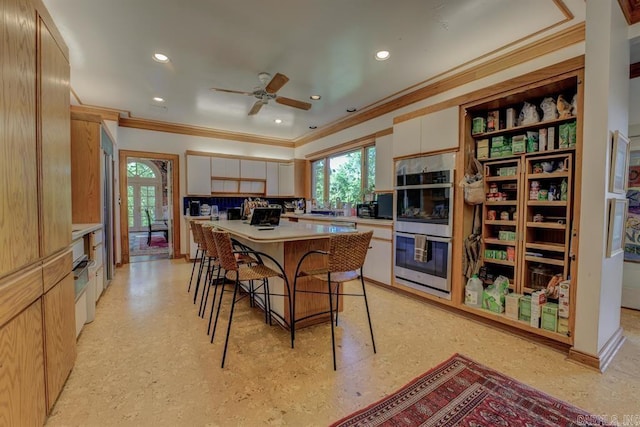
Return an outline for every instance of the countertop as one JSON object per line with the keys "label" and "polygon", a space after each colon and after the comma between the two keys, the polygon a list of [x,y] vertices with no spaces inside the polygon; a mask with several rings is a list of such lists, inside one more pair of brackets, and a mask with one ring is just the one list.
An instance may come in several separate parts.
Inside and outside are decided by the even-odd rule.
{"label": "countertop", "polygon": [[98,223],[92,224],[72,224],[72,242],[82,237],[87,234],[102,228],[102,224]]}
{"label": "countertop", "polygon": [[271,229],[261,229],[266,227],[253,226],[240,220],[220,220],[216,221],[210,221],[211,225],[229,232],[234,235],[256,242],[280,242],[300,240],[305,240],[329,237],[331,234],[345,232],[356,232],[354,228],[326,225],[281,221],[280,225]]}
{"label": "countertop", "polygon": [[316,221],[339,222],[351,222],[370,225],[387,226],[392,226],[394,221],[383,219],[362,218],[355,216],[335,216],[312,214],[296,214],[288,213],[282,215],[282,218],[292,218],[307,219]]}

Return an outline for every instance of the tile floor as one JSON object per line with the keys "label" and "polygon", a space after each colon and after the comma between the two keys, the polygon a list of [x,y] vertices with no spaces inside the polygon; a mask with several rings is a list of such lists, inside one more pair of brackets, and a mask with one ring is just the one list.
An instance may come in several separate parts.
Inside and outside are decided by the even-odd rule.
{"label": "tile floor", "polygon": [[191,294],[186,292],[191,265],[183,260],[161,260],[131,264],[117,270],[116,278],[99,301],[95,321],[85,326],[79,338],[76,364],[47,422],[47,426],[324,426],[392,392],[457,352],[595,414],[640,417],[640,312],[623,310],[623,324],[627,341],[604,375],[565,359],[566,355],[558,351],[464,318],[431,305],[373,286],[368,287],[378,354],[373,354],[361,298],[349,302],[337,330],[338,371],[332,369],[329,324],[300,330],[296,337],[296,349],[290,349],[287,332],[276,326],[266,326],[260,313],[243,303],[236,313],[225,370],[220,368],[225,320],[214,344],[210,344],[206,331],[206,321],[197,317]]}

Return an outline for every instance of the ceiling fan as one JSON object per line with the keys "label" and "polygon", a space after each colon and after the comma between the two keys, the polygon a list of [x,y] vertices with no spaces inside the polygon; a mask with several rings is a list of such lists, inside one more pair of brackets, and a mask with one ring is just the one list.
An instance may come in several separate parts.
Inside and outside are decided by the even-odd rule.
{"label": "ceiling fan", "polygon": [[304,110],[309,110],[313,106],[309,103],[289,98],[279,96],[275,93],[279,90],[289,81],[288,77],[278,72],[272,79],[270,73],[262,72],[257,75],[261,85],[255,88],[253,92],[240,91],[220,88],[211,88],[211,90],[230,93],[252,96],[258,99],[249,111],[248,115],[254,115],[258,113],[262,107],[272,100],[280,104]]}

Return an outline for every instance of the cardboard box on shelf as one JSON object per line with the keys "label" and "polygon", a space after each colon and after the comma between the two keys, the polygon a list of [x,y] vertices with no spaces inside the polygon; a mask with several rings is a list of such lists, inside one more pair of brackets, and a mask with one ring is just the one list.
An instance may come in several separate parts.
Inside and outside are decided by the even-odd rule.
{"label": "cardboard box on shelf", "polygon": [[513,154],[517,154],[524,153],[526,150],[526,142],[527,138],[526,135],[517,135],[513,137],[512,142],[512,150]]}
{"label": "cardboard box on shelf", "polygon": [[559,305],[558,316],[562,318],[568,318],[570,314],[569,311],[570,307],[569,303],[570,281],[566,280],[559,283],[558,288],[558,303]]}
{"label": "cardboard box on shelf", "polygon": [[538,290],[531,293],[531,313],[530,324],[532,327],[539,328],[540,326],[540,320],[542,312],[542,309],[546,302],[546,294],[544,290]]}
{"label": "cardboard box on shelf", "polygon": [[564,335],[569,335],[569,319],[559,317],[558,319],[557,332]]}
{"label": "cardboard box on shelf", "polygon": [[499,113],[498,109],[493,111],[488,111],[486,126],[487,132],[490,132],[495,131],[500,129],[499,124]]}
{"label": "cardboard box on shelf", "polygon": [[516,124],[516,110],[513,108],[507,108],[506,111],[506,128],[513,128]]}
{"label": "cardboard box on shelf", "polygon": [[489,158],[489,140],[487,139],[482,139],[477,141],[477,143],[476,148],[477,146],[476,157],[478,159],[485,159]]}
{"label": "cardboard box on shelf", "polygon": [[555,127],[549,127],[547,130],[547,150],[552,150],[556,149],[555,138]]}
{"label": "cardboard box on shelf", "polygon": [[511,293],[505,296],[505,313],[507,317],[515,320],[519,319],[520,298],[524,295],[515,293]]}
{"label": "cardboard box on shelf", "polygon": [[486,122],[485,118],[481,117],[477,117],[472,119],[472,134],[477,134],[486,132]]}
{"label": "cardboard box on shelf", "polygon": [[549,302],[542,306],[541,325],[541,329],[549,330],[556,333],[558,325],[558,304]]}
{"label": "cardboard box on shelf", "polygon": [[519,300],[519,314],[518,319],[522,321],[529,322],[531,318],[531,295],[523,295]]}

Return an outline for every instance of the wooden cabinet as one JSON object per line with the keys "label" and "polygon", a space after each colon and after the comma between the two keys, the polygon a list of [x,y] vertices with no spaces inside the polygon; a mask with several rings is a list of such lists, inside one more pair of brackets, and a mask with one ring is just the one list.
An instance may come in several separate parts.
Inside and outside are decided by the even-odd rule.
{"label": "wooden cabinet", "polygon": [[68,80],[70,72],[68,63],[46,25],[40,19],[40,71],[39,75],[41,132],[41,180],[42,238],[43,256],[48,256],[70,245],[71,239],[71,179],[67,169],[70,164],[70,105]]}
{"label": "wooden cabinet", "polygon": [[[475,152],[483,164],[486,198],[482,208],[482,236],[480,277],[487,286],[499,275],[507,276],[515,300],[536,291],[548,289],[548,285],[575,275],[578,259],[572,251],[572,241],[577,235],[579,217],[572,216],[579,204],[574,195],[579,187],[579,162],[581,147],[581,126],[580,119],[583,70],[579,69],[481,100],[466,107],[465,122],[462,126],[465,137],[465,152]],[[474,312],[488,318],[556,341],[573,344],[574,313],[576,289],[580,285],[571,279],[568,297],[560,299],[557,291],[547,293],[548,308],[552,314],[559,302],[566,305],[562,315],[556,318],[556,327],[563,321],[563,330],[552,330],[547,321],[546,327],[534,320],[526,321],[527,314],[520,313],[517,318],[464,306],[465,310]],[[553,110],[560,95],[569,100],[576,99],[572,111],[561,117]],[[516,120],[528,102],[537,113],[524,121]],[[471,225],[473,214],[471,208],[465,207],[465,224]],[[545,114],[541,106],[543,102],[554,107]]]}
{"label": "wooden cabinet", "polygon": [[211,172],[211,165],[212,163],[209,157],[192,155],[187,155],[186,157],[187,169],[187,195],[194,196],[204,195],[205,196],[210,196],[212,191]]}
{"label": "wooden cabinet", "polygon": [[102,166],[100,145],[102,117],[95,115],[73,112],[71,116],[71,178],[72,200],[72,222],[80,224],[97,223],[102,223],[102,213],[101,202],[102,198],[101,183]]}
{"label": "wooden cabinet", "polygon": [[376,153],[375,186],[375,191],[392,191],[394,188],[394,182],[395,176],[393,168],[394,164],[393,159],[393,135],[386,135],[376,139],[375,145]]}
{"label": "wooden cabinet", "polygon": [[43,322],[41,300],[37,299],[23,311],[0,329],[0,399],[3,403],[0,407],[0,424],[8,426],[31,425],[44,425],[47,409],[45,394],[45,381],[42,326]]}
{"label": "wooden cabinet", "polygon": [[0,65],[0,81],[3,106],[0,110],[0,137],[2,148],[0,159],[0,169],[3,175],[0,194],[0,205],[3,212],[0,224],[0,277],[36,261],[39,257],[38,206],[38,162],[36,138],[36,16],[30,0],[0,0],[0,25],[3,29],[2,44],[2,59]]}
{"label": "wooden cabinet", "polygon": [[43,296],[44,329],[46,362],[47,410],[51,410],[74,364],[76,358],[75,309],[75,296],[73,275],[69,273]]}
{"label": "wooden cabinet", "polygon": [[450,149],[454,149],[459,146],[458,129],[458,107],[452,107],[447,109],[437,111],[427,115],[413,118],[405,121],[400,122],[394,125],[393,138],[393,158]]}

